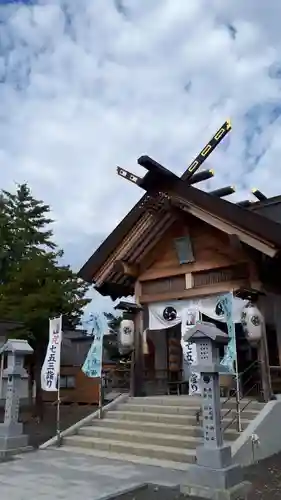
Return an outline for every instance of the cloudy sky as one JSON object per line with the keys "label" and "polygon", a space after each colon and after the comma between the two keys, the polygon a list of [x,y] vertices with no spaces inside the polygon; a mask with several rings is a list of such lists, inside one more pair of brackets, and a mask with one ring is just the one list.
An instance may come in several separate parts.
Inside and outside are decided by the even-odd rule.
{"label": "cloudy sky", "polygon": [[[137,188],[116,176],[116,164],[143,175],[135,160],[142,154],[149,154],[179,175],[225,120],[231,118],[233,129],[231,134],[206,163],[206,167],[215,169],[216,177],[202,188],[211,189],[228,184],[236,185],[237,192],[231,199],[245,199],[252,187],[258,187],[268,195],[281,194],[280,156],[281,148],[281,4],[280,0],[128,0],[63,0],[15,1],[0,0],[0,170],[1,188],[12,189],[15,182],[29,182],[34,194],[52,205],[57,242],[64,248],[67,261],[77,270],[142,194]],[[104,307],[103,299],[95,297],[95,307]]]}

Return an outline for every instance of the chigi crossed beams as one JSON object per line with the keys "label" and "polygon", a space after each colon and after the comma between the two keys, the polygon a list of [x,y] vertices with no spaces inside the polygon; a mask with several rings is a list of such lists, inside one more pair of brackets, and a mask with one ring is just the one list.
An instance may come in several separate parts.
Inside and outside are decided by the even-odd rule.
{"label": "chigi crossed beams", "polygon": [[[149,172],[142,178],[127,170],[118,166],[117,171],[118,175],[147,191],[146,195],[141,201],[139,206],[152,213],[161,211],[161,209],[165,211],[170,206],[169,197],[165,191],[164,185],[162,190],[159,182],[160,178],[159,174],[161,174],[161,180],[165,179],[165,183],[171,186],[176,179],[180,179],[176,175],[145,154],[138,159],[138,164],[142,166]],[[198,172],[199,168],[215,149],[224,138],[232,129],[230,120],[227,120],[220,128],[192,162],[185,171],[181,178],[189,186],[208,179],[214,176],[214,170],[206,170]],[[225,197],[235,192],[234,186],[226,186],[207,193],[217,197]],[[258,200],[262,201],[267,197],[257,189],[253,189],[252,192]],[[251,203],[248,199],[237,203],[241,206],[248,207]]]}

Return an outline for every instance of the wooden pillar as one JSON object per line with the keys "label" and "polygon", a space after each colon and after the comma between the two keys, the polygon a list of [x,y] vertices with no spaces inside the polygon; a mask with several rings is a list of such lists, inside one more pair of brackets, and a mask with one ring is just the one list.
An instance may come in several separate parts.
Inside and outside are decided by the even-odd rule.
{"label": "wooden pillar", "polygon": [[[136,313],[134,323],[135,321],[134,347],[133,365],[132,382],[132,395],[136,397],[143,396],[144,394],[144,370],[143,347],[142,337],[143,333],[143,310],[139,309]],[[139,298],[141,294],[141,284],[137,281],[135,285],[135,298],[136,304],[140,306]]]}
{"label": "wooden pillar", "polygon": [[273,301],[274,313],[274,323],[275,325],[277,342],[278,350],[279,364],[281,368],[281,296],[276,294],[275,293],[272,297]]}
{"label": "wooden pillar", "polygon": [[[265,403],[272,399],[273,394],[272,390],[270,369],[269,362],[268,350],[265,323],[262,332],[262,337],[258,349],[258,357],[260,362],[261,380],[263,394]],[[266,317],[265,310],[266,305],[263,297],[260,297],[258,301],[258,306],[264,318]]]}

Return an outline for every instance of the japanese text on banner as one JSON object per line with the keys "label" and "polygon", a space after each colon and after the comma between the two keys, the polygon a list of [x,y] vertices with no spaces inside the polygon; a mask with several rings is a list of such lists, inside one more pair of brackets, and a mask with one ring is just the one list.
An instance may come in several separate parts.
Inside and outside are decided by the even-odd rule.
{"label": "japanese text on banner", "polygon": [[62,319],[60,316],[59,318],[49,319],[49,341],[48,345],[45,359],[42,367],[41,374],[41,386],[43,390],[48,391],[58,391],[58,382],[60,371],[61,344],[62,340]]}

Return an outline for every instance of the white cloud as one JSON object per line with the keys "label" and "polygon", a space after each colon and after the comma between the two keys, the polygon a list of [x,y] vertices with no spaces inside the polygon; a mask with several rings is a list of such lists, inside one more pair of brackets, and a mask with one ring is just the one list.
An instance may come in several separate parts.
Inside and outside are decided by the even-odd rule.
{"label": "white cloud", "polygon": [[47,0],[33,6],[0,6],[0,162],[1,186],[9,189],[14,181],[28,181],[36,194],[52,205],[55,214],[57,238],[77,268],[91,253],[91,237],[94,247],[115,226],[142,193],[116,176],[116,164],[142,174],[136,163],[137,156],[147,153],[180,174],[214,132],[228,116],[232,118],[233,128],[230,139],[215,152],[208,162],[217,172],[211,184],[212,188],[235,183],[239,189],[236,198],[245,198],[252,186],[260,187],[268,195],[280,194],[281,178],[278,174],[280,153],[281,39],[279,24],[281,4],[275,0],[268,0],[266,4],[255,0],[153,0],[97,0],[93,1]]}

